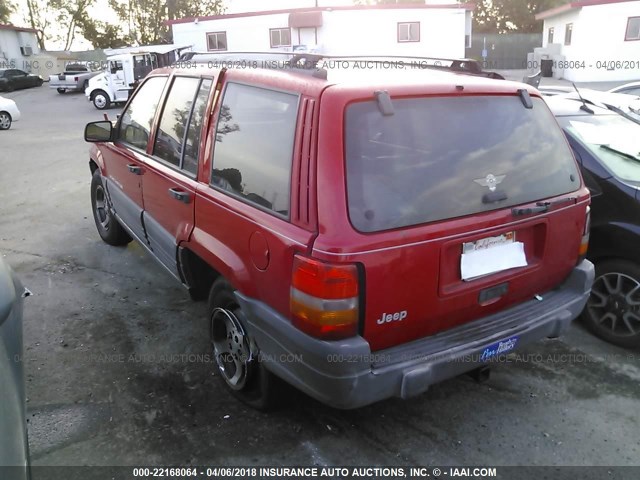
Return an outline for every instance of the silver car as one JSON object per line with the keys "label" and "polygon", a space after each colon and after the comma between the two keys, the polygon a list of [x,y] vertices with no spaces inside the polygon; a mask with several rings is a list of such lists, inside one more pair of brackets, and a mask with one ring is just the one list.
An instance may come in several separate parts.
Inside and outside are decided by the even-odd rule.
{"label": "silver car", "polygon": [[0,473],[3,480],[23,480],[29,478],[29,467],[28,442],[25,415],[25,389],[22,357],[23,353],[22,328],[23,298],[29,294],[16,277],[12,270],[0,259]]}

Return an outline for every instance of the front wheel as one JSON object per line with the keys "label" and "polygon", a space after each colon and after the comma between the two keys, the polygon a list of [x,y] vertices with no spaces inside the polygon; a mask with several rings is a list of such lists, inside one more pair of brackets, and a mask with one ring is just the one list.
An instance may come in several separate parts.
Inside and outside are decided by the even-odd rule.
{"label": "front wheel", "polygon": [[12,123],[12,119],[9,113],[5,112],[0,112],[0,130],[7,130],[10,128]]}
{"label": "front wheel", "polygon": [[587,305],[582,315],[583,321],[592,332],[601,338],[611,343],[624,347],[635,347],[640,346],[640,266],[630,261],[616,259],[596,263],[596,276]]}
{"label": "front wheel", "polygon": [[106,92],[100,90],[94,93],[92,98],[94,106],[99,110],[103,110],[109,108],[111,102]]}
{"label": "front wheel", "polygon": [[218,375],[233,395],[241,401],[258,410],[267,410],[274,407],[279,397],[278,393],[283,386],[279,380],[265,368],[263,363],[260,359],[258,348],[246,330],[246,318],[235,297],[233,287],[223,278],[219,278],[212,285],[209,297],[210,338],[212,351],[217,368]]}
{"label": "front wheel", "polygon": [[116,219],[112,212],[110,201],[103,184],[99,169],[96,169],[93,175],[91,183],[91,197],[92,209],[96,227],[100,236],[105,243],[115,246],[122,246],[128,244],[132,239]]}

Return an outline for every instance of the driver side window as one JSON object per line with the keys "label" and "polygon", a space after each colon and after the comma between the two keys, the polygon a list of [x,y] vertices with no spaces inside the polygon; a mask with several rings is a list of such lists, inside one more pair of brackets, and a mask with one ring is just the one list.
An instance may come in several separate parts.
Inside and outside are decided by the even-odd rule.
{"label": "driver side window", "polygon": [[162,92],[167,82],[167,77],[151,77],[138,88],[133,98],[122,115],[118,132],[118,140],[141,150],[146,150],[149,138],[151,127]]}

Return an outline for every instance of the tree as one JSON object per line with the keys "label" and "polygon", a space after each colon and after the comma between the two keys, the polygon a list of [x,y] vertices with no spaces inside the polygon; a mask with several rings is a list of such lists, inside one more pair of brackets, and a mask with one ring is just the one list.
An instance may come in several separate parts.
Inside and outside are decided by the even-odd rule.
{"label": "tree", "polygon": [[88,16],[78,20],[78,26],[84,38],[92,44],[94,48],[99,49],[124,47],[130,45],[131,41],[129,37],[120,26],[111,24],[90,18]]}
{"label": "tree", "polygon": [[538,33],[542,31],[543,22],[535,19],[536,14],[559,5],[566,3],[566,0],[477,0],[474,15],[474,31],[480,33],[504,33],[515,31],[522,33]]}
{"label": "tree", "polygon": [[158,43],[166,43],[169,38],[169,30],[165,21],[186,17],[199,17],[224,13],[223,0],[170,0],[166,1],[158,0],[109,0],[109,4],[115,11],[125,27],[131,42],[140,45],[146,45]]}
{"label": "tree", "polygon": [[0,24],[9,23],[9,19],[11,15],[15,10],[15,5],[10,2],[6,0],[0,0]]}
{"label": "tree", "polygon": [[26,20],[32,28],[37,30],[36,35],[40,49],[45,49],[45,40],[51,40],[58,41],[64,46],[64,50],[69,50],[78,31],[79,25],[83,18],[87,17],[87,10],[96,0],[26,0],[27,6]]}

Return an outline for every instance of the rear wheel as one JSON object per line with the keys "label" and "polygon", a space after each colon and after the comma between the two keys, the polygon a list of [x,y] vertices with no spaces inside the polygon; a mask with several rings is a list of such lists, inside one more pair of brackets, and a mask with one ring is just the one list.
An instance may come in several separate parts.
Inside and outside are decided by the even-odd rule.
{"label": "rear wheel", "polygon": [[9,113],[5,112],[0,112],[0,130],[5,130],[9,129],[12,123],[12,119]]}
{"label": "rear wheel", "polygon": [[82,87],[82,92],[85,92],[87,89],[89,85],[89,81],[87,80],[85,80]]}
{"label": "rear wheel", "polygon": [[44,81],[43,79],[39,79],[36,83],[36,84],[37,87],[41,87],[43,85]]}
{"label": "rear wheel", "polygon": [[620,346],[627,347],[640,346],[640,266],[632,262],[618,259],[603,261],[596,264],[596,275],[591,294],[581,318],[593,333],[607,341]]}
{"label": "rear wheel", "polygon": [[113,215],[109,199],[103,184],[99,168],[93,174],[91,185],[91,195],[92,209],[96,227],[101,238],[108,244],[115,246],[120,246],[128,244],[132,239]]}
{"label": "rear wheel", "polygon": [[277,378],[266,369],[260,360],[258,348],[246,330],[246,319],[235,297],[233,287],[223,278],[218,278],[212,285],[209,297],[210,341],[219,376],[234,396],[250,406],[259,410],[267,410],[275,406],[278,399],[278,394],[283,385]]}
{"label": "rear wheel", "polygon": [[63,88],[57,88],[57,92],[60,94],[63,94],[67,91]]}
{"label": "rear wheel", "polygon": [[93,94],[92,99],[94,105],[97,109],[102,110],[109,108],[111,102],[105,91],[99,90]]}

